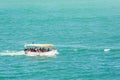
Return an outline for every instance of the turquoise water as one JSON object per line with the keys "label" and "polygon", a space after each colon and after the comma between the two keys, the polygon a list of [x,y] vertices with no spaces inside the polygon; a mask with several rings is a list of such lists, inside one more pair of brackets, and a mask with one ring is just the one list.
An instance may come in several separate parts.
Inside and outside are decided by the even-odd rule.
{"label": "turquoise water", "polygon": [[[11,2],[8,0],[4,1],[0,1],[0,80],[119,80],[120,78],[120,11],[119,0],[95,0],[89,1],[85,0],[77,1],[79,0],[71,1],[63,0],[59,1],[51,0],[44,1],[44,0],[38,1],[40,0],[31,0],[28,2],[24,0],[20,1],[16,1],[14,0]],[[31,42],[38,43],[50,43],[55,44],[57,49],[60,53],[56,57],[50,58],[33,57],[25,56],[23,51],[25,43],[33,43]],[[110,51],[105,52],[104,49],[110,49]]]}

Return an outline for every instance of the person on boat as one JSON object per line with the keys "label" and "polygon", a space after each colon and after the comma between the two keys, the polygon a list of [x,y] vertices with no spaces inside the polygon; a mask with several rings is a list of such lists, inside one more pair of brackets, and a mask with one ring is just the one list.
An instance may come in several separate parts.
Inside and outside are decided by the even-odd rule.
{"label": "person on boat", "polygon": [[30,51],[30,49],[28,47],[26,51]]}
{"label": "person on boat", "polygon": [[35,47],[34,50],[36,53],[38,51],[37,47]]}
{"label": "person on boat", "polygon": [[41,48],[38,49],[41,50]]}
{"label": "person on boat", "polygon": [[44,48],[43,47],[41,51],[43,52],[46,52],[46,49]]}
{"label": "person on boat", "polygon": [[47,51],[50,51],[49,47]]}
{"label": "person on boat", "polygon": [[27,51],[27,49],[24,49],[24,51]]}
{"label": "person on boat", "polygon": [[33,48],[28,49],[31,51],[32,49]]}
{"label": "person on boat", "polygon": [[29,49],[31,50],[29,51],[34,52],[34,49],[32,48]]}
{"label": "person on boat", "polygon": [[41,52],[41,48],[40,49],[39,47],[38,52]]}

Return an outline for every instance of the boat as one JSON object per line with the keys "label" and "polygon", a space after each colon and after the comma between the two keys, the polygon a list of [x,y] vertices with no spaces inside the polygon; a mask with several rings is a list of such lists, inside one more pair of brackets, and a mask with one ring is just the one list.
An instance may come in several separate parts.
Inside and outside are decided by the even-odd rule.
{"label": "boat", "polygon": [[25,47],[24,51],[26,56],[35,56],[48,57],[56,56],[58,53],[58,51],[56,50],[54,45],[52,44],[25,44],[24,47]]}

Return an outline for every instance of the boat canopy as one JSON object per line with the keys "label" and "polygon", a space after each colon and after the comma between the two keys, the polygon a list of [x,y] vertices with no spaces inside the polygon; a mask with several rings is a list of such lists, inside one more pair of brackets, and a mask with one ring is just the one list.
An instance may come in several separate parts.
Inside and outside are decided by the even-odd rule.
{"label": "boat canopy", "polygon": [[35,47],[46,47],[44,48],[54,47],[54,45],[52,44],[25,44],[24,46],[26,47],[30,46]]}

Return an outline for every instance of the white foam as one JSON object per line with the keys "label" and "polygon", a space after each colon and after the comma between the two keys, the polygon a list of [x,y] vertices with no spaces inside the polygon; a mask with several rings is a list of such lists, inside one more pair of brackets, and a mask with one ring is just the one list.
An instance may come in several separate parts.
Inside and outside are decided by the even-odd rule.
{"label": "white foam", "polygon": [[[0,52],[0,56],[18,56],[22,55],[31,56],[36,56],[38,54],[34,54],[36,53],[26,55],[24,52],[25,51],[12,51],[7,50]],[[40,54],[41,58],[42,56],[45,57],[43,56],[48,57],[52,57],[56,56],[51,52],[49,52],[45,54]],[[56,50],[55,54],[57,55],[58,54],[59,54],[57,50]]]}
{"label": "white foam", "polygon": [[14,56],[21,55],[25,55],[24,52],[25,51],[11,51],[8,50],[0,52],[0,56]]}
{"label": "white foam", "polygon": [[105,50],[104,48],[104,52],[109,52],[111,49],[106,48]]}

